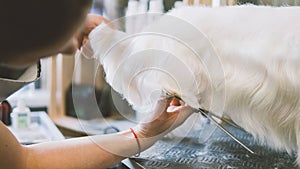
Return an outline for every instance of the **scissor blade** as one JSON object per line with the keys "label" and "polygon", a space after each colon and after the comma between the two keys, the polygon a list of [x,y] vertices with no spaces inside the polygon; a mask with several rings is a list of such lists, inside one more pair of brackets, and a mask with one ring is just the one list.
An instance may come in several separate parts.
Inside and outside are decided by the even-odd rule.
{"label": "scissor blade", "polygon": [[199,110],[203,115],[216,124],[217,128],[218,127],[229,136],[235,141],[248,151],[253,154],[254,154],[254,151],[253,151],[245,145],[232,134],[227,130],[219,123],[211,116],[204,112],[200,109]]}
{"label": "scissor blade", "polygon": [[210,115],[222,121],[223,122],[224,122],[232,126],[241,130],[245,130],[243,128],[239,126],[235,123],[231,121],[226,119],[226,118],[221,117],[211,112],[209,112]]}

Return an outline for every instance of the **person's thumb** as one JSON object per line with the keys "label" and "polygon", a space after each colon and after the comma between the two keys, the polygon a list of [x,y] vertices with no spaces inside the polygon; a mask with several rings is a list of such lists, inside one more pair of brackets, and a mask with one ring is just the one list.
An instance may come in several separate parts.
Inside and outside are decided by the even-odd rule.
{"label": "person's thumb", "polygon": [[166,111],[168,112],[166,113],[175,114],[173,113],[178,113],[182,108],[182,106],[169,106]]}
{"label": "person's thumb", "polygon": [[194,109],[189,106],[172,106],[172,105],[167,108],[167,113],[172,114],[179,113],[183,113],[189,115],[191,115],[194,111]]}

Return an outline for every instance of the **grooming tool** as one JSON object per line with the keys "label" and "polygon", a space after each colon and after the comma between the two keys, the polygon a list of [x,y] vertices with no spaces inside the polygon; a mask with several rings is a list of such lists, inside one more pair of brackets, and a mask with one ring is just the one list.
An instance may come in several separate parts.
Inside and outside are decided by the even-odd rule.
{"label": "grooming tool", "polygon": [[[214,115],[211,114],[214,114],[209,111],[202,111],[204,110],[200,108],[198,109],[199,111],[202,115],[210,120],[216,124],[217,126],[218,127],[229,136],[235,141],[243,147],[248,151],[253,154],[255,153],[249,148],[245,145],[238,139],[232,134],[227,130],[219,123],[212,117],[218,117]],[[222,121],[227,122],[225,123],[232,124],[227,121],[227,120],[225,121],[221,119],[223,118],[217,118],[220,119]]]}
{"label": "grooming tool", "polygon": [[[217,115],[210,111],[205,110],[201,108],[199,108],[197,109],[199,113],[210,120],[211,121],[220,129],[229,136],[235,141],[248,151],[253,154],[254,154],[254,151],[253,151],[244,144],[232,134],[226,129],[215,119],[213,118],[216,118],[224,122],[237,128],[242,129],[241,127],[234,123],[229,120],[228,120]],[[171,98],[175,98],[184,102],[179,96],[170,92],[166,90],[163,90],[167,97]]]}
{"label": "grooming tool", "polygon": [[223,122],[224,122],[232,126],[241,130],[243,130],[243,128],[242,128],[235,123],[230,120],[227,119],[219,116],[210,111],[208,111],[200,108],[198,109],[201,114],[207,118],[206,115],[211,115],[209,116],[214,117],[222,121]]}

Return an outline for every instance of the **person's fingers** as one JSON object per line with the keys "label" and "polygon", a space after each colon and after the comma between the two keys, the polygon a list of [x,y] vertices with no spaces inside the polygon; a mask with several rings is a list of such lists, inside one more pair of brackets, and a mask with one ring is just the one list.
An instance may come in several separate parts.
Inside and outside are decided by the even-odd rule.
{"label": "person's fingers", "polygon": [[183,113],[189,115],[193,113],[194,111],[194,109],[189,106],[169,106],[167,110],[167,113],[170,114],[174,114]]}
{"label": "person's fingers", "polygon": [[115,29],[116,29],[110,22],[110,21],[99,15],[93,14],[89,14],[86,19],[85,28],[84,26],[83,30],[76,35],[79,45],[76,47],[81,50],[82,54],[85,58],[89,59],[93,58],[94,54],[94,52],[89,44],[89,34],[98,26],[103,23],[107,24],[110,28]]}
{"label": "person's fingers", "polygon": [[166,97],[166,105],[165,110],[167,110],[167,109],[171,103],[173,99],[168,97]]}
{"label": "person's fingers", "polygon": [[108,20],[103,17],[99,15],[93,14],[88,14],[86,18],[85,25],[81,30],[81,31],[76,34],[76,37],[79,43],[78,48],[79,48],[85,44],[86,44],[88,40],[88,36],[92,30],[102,23],[103,22],[107,24],[109,23],[109,20]]}
{"label": "person's fingers", "polygon": [[102,16],[94,14],[89,14],[86,19],[86,23],[84,24],[86,24],[84,30],[84,35],[88,35],[92,30],[103,22],[105,23],[109,22],[109,21],[102,17]]}
{"label": "person's fingers", "polygon": [[82,41],[82,47],[84,45],[89,41],[88,36],[85,36]]}
{"label": "person's fingers", "polygon": [[173,99],[172,97],[172,100],[170,104],[170,105],[175,106],[179,106],[180,104],[180,103],[179,99],[178,99],[174,97]]}
{"label": "person's fingers", "polygon": [[172,98],[162,95],[159,99],[158,98],[157,104],[163,106],[167,108],[167,106],[169,106],[172,100]]}
{"label": "person's fingers", "polygon": [[168,114],[164,113],[168,110],[167,109],[169,106],[172,99],[172,98],[162,96],[156,103],[156,105],[154,111],[154,115],[153,113],[154,118],[152,119],[161,118],[159,117],[164,117]]}
{"label": "person's fingers", "polygon": [[85,46],[82,46],[80,50],[81,50],[81,54],[87,59],[90,59],[94,57],[94,53],[93,49],[92,49],[90,44],[88,40],[84,45]]}

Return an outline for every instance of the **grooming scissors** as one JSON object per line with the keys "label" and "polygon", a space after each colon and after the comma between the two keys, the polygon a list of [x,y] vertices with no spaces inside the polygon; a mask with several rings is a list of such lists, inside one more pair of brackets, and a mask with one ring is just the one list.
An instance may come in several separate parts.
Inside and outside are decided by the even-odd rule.
{"label": "grooming scissors", "polygon": [[[210,111],[205,110],[201,108],[197,108],[199,109],[195,109],[202,115],[207,118],[211,121],[220,129],[229,136],[235,141],[248,151],[253,154],[254,154],[254,151],[253,151],[244,144],[237,138],[231,133],[221,124],[215,119],[213,118],[216,118],[224,122],[237,128],[242,129],[242,128],[233,122],[230,121],[226,119],[221,117]],[[180,97],[175,94],[171,94],[171,93],[165,90],[163,90],[167,97],[171,98],[175,98],[179,100],[184,102]]]}

